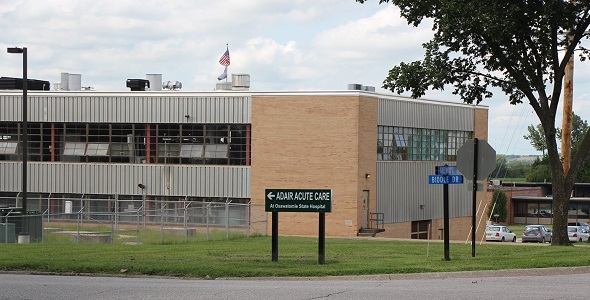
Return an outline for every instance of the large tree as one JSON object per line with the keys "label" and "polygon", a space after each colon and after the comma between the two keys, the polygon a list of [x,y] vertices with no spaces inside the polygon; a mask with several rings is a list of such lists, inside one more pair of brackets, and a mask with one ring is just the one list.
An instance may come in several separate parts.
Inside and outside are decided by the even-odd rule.
{"label": "large tree", "polygon": [[530,141],[530,143],[534,148],[534,149],[538,151],[542,151],[542,155],[545,156],[546,144],[547,144],[545,140],[544,130],[540,123],[536,127],[532,125],[529,125],[527,129],[528,129],[529,134],[528,135],[524,135],[523,138]]}
{"label": "large tree", "polygon": [[[590,2],[586,0],[462,0],[454,1],[432,0],[380,0],[379,3],[391,3],[400,8],[401,14],[412,26],[419,26],[426,18],[433,21],[434,38],[423,45],[425,52],[423,60],[400,64],[392,68],[384,81],[384,88],[400,93],[409,91],[414,98],[423,96],[428,89],[443,89],[450,84],[465,103],[479,103],[486,98],[491,98],[496,90],[506,93],[511,104],[518,104],[526,101],[532,106],[541,123],[547,144],[547,151],[552,173],[553,195],[553,245],[570,245],[567,233],[568,204],[576,175],[580,170],[581,163],[590,151],[590,133],[584,136],[579,149],[573,157],[569,171],[564,172],[557,145],[555,121],[562,90],[564,73],[569,59],[578,50],[583,61],[587,58],[588,52],[579,41],[589,38],[586,31],[590,23]],[[363,4],[367,0],[355,0]]]}
{"label": "large tree", "polygon": [[[587,132],[589,127],[588,122],[584,120],[578,115],[572,112],[571,137],[571,152],[576,153],[579,149],[584,137]],[[527,181],[543,181],[544,179],[551,178],[549,160],[544,156],[542,160],[539,160],[534,163],[533,167],[527,176]],[[534,125],[529,125],[529,135],[525,135],[524,138],[529,140],[531,144],[538,150],[546,148],[546,143],[543,136],[539,139],[539,128],[542,135],[542,126],[539,124],[536,131]],[[581,163],[583,164],[579,172],[576,177],[575,182],[590,182],[590,157],[587,156],[585,160]],[[560,128],[556,128],[556,137],[560,142],[562,139],[562,131]]]}

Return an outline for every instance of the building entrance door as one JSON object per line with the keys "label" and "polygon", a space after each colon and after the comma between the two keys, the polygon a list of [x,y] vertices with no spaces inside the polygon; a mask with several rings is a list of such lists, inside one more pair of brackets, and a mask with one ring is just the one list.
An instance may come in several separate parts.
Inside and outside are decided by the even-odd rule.
{"label": "building entrance door", "polygon": [[362,228],[369,228],[369,190],[363,190],[362,209]]}

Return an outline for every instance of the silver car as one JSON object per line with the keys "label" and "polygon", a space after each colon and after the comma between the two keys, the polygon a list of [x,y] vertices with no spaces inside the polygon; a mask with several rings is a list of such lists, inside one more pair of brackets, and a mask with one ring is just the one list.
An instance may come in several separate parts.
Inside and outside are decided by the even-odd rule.
{"label": "silver car", "polygon": [[572,242],[590,242],[590,235],[586,229],[581,226],[569,226],[567,227],[568,231],[568,237],[571,243]]}
{"label": "silver car", "polygon": [[541,242],[539,243],[551,242],[552,236],[552,230],[543,225],[527,225],[524,229],[521,238],[522,242]]}

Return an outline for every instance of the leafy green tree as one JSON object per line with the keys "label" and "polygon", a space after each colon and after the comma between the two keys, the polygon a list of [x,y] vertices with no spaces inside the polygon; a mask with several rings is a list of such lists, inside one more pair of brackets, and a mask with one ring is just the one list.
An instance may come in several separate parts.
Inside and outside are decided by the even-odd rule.
{"label": "leafy green tree", "polygon": [[539,123],[536,127],[532,125],[529,125],[527,129],[528,129],[529,134],[523,136],[524,139],[529,140],[531,145],[533,146],[535,150],[540,151],[541,151],[543,156],[545,156],[545,152],[547,145],[546,141],[545,140],[545,135],[543,131],[543,127]]}
{"label": "leafy green tree", "polygon": [[[581,49],[581,58],[586,59],[589,51],[579,42],[589,37],[587,30],[590,24],[590,7],[587,0],[570,0],[521,1],[507,0],[480,1],[401,0],[379,0],[379,3],[391,3],[400,8],[401,16],[414,26],[418,26],[426,19],[432,20],[434,35],[432,39],[424,44],[425,54],[423,60],[409,63],[403,62],[391,69],[383,83],[383,87],[397,93],[410,91],[413,98],[422,97],[429,88],[441,90],[450,85],[454,88],[454,93],[467,103],[479,103],[486,98],[494,97],[492,91],[500,90],[507,95],[510,104],[518,104],[527,101],[533,108],[540,121],[547,144],[547,154],[552,175],[553,195],[553,245],[571,245],[567,233],[568,206],[575,179],[582,166],[582,162],[590,151],[590,134],[586,134],[581,141],[579,150],[575,153],[568,173],[564,172],[557,145],[555,121],[561,93],[566,65],[576,50]],[[355,0],[363,4],[367,0]],[[568,37],[562,36],[567,31]]]}
{"label": "leafy green tree", "polygon": [[[589,127],[587,121],[581,119],[579,115],[572,113],[572,132],[571,136],[572,142],[572,153],[576,153],[580,146],[584,136],[588,130]],[[551,176],[550,167],[549,168],[550,163],[548,159],[544,159],[534,164],[530,171],[526,176],[527,181],[532,182],[542,182],[545,180],[550,180]],[[590,182],[590,157],[586,157],[583,162],[583,166],[577,176],[575,182]],[[562,130],[557,127],[556,132],[557,139],[561,142],[562,138]],[[530,132],[532,125],[528,127]],[[531,139],[531,144],[535,146],[532,141]]]}
{"label": "leafy green tree", "polygon": [[[494,189],[492,196],[492,200],[488,208],[488,218],[496,222],[506,222],[507,218],[507,200],[508,202],[507,196],[504,191],[498,189]],[[493,215],[498,215],[497,217]]]}
{"label": "leafy green tree", "polygon": [[549,165],[548,159],[544,156],[542,160],[536,160],[533,164],[529,172],[527,172],[526,177],[526,182],[548,182],[552,181],[551,172]]}

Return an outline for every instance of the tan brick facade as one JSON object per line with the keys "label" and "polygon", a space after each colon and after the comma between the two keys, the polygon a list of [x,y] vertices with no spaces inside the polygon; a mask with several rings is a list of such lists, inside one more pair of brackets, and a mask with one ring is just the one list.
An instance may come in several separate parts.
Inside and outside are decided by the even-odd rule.
{"label": "tan brick facade", "polygon": [[[264,204],[264,189],[332,189],[332,212],[326,214],[326,236],[356,236],[362,217],[362,191],[367,190],[374,199],[376,163],[377,98],[361,98],[357,95],[333,96],[328,95],[298,96],[252,96],[252,133],[251,198],[253,204]],[[279,234],[284,235],[318,235],[318,213],[303,212],[305,213],[282,212],[279,215]],[[373,177],[366,178],[366,174],[373,174]]]}

